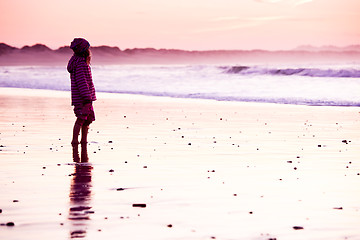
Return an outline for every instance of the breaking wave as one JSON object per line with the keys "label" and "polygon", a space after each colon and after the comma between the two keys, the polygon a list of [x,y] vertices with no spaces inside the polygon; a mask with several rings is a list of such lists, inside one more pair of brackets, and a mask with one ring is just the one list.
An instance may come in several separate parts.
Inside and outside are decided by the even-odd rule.
{"label": "breaking wave", "polygon": [[330,69],[308,68],[270,68],[242,66],[232,66],[230,67],[221,67],[225,69],[225,73],[231,74],[252,75],[279,75],[290,76],[295,75],[300,76],[317,77],[321,77],[354,78],[360,78],[360,69]]}
{"label": "breaking wave", "polygon": [[[270,67],[266,66],[225,66],[203,65],[115,65],[93,66],[92,70],[95,87],[97,92],[105,92],[135,94],[181,98],[204,99],[212,99],[222,101],[260,102],[286,104],[336,106],[360,106],[360,69],[358,65],[352,65],[335,66],[321,65],[305,67],[293,66],[286,68],[280,65]],[[7,67],[0,67],[0,87],[5,87],[59,90],[70,91],[70,82],[69,75],[64,66],[53,67],[39,66],[21,66]]]}

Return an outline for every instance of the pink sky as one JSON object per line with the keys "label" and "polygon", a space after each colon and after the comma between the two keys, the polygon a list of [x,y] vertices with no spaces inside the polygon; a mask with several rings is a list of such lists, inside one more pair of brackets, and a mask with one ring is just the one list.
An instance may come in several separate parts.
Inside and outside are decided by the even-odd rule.
{"label": "pink sky", "polygon": [[301,45],[311,44],[316,46],[325,45],[333,45],[342,46],[360,43],[360,0],[175,0],[51,0],[0,0],[0,41],[18,47],[39,43],[43,43],[54,49],[69,44],[74,37],[86,37],[93,46],[102,45],[118,46],[122,49],[138,47],[171,48],[193,50],[231,49],[291,49]]}

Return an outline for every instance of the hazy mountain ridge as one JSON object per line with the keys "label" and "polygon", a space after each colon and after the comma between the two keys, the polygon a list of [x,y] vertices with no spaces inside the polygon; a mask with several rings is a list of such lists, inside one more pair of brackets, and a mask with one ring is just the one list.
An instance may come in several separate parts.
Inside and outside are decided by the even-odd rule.
{"label": "hazy mountain ridge", "polygon": [[324,51],[343,52],[348,51],[360,51],[360,45],[351,45],[343,47],[333,46],[334,45],[329,45],[318,47],[317,47],[310,45],[302,45],[298,47],[293,50],[304,51],[315,51],[319,52]]}
{"label": "hazy mountain ridge", "polygon": [[[264,63],[296,61],[304,62],[309,61],[345,61],[360,62],[360,45],[353,45],[345,47],[328,46],[316,47],[308,45],[300,46],[292,50],[273,51],[263,50],[223,50],[193,51],[173,49],[137,48],[121,50],[119,47],[113,47],[104,45],[91,47],[94,64],[144,64],[148,63],[161,64],[172,64],[195,63],[201,64],[210,63],[255,63],[260,62]],[[67,45],[54,50],[43,44],[36,44],[32,46],[25,46],[21,48],[17,48],[0,42],[0,65],[46,65],[63,64],[72,56],[72,51]]]}

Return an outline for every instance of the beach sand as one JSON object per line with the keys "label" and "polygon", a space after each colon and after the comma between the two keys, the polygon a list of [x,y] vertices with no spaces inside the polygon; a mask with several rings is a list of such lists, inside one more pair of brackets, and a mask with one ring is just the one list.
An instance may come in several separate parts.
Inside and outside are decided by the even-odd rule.
{"label": "beach sand", "polygon": [[101,239],[181,240],[204,239],[302,239],[360,239],[360,158],[360,120],[359,107],[328,107],[229,102],[98,93],[98,100],[94,104],[97,119],[90,127],[87,149],[79,147],[80,163],[74,162],[74,154],[70,143],[74,121],[69,92],[0,88],[0,210],[0,239]]}

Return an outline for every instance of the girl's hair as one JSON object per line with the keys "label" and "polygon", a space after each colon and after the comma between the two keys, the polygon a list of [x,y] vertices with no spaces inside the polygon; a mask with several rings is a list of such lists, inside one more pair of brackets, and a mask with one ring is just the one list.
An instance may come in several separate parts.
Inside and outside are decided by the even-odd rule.
{"label": "girl's hair", "polygon": [[74,53],[78,56],[83,57],[86,59],[86,63],[89,65],[90,65],[91,59],[91,52],[89,48],[87,50],[80,53]]}

